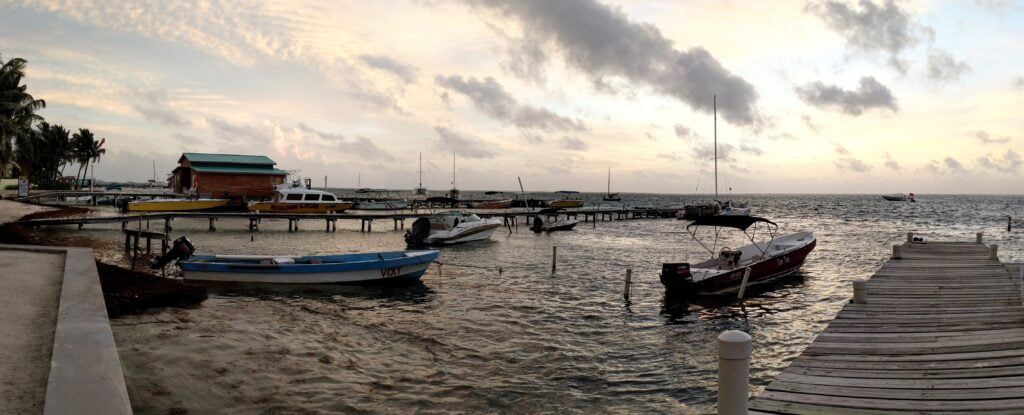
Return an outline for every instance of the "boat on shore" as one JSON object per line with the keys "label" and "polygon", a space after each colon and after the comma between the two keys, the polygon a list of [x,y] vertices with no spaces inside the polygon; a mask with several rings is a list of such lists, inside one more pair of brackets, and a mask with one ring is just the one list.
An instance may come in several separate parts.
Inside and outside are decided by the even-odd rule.
{"label": "boat on shore", "polygon": [[231,201],[227,199],[199,198],[174,198],[170,199],[160,198],[155,198],[148,200],[140,200],[127,202],[126,210],[130,212],[185,212],[211,210],[224,207]]}
{"label": "boat on shore", "polygon": [[[716,215],[699,218],[685,228],[699,245],[711,254],[711,259],[697,263],[664,263],[660,279],[668,294],[685,296],[698,295],[713,295],[735,293],[743,287],[749,287],[767,283],[797,272],[816,245],[816,239],[811,232],[797,232],[780,236],[776,234],[779,226],[768,219],[752,216],[728,216]],[[722,228],[730,228],[742,231],[752,243],[735,249],[724,247],[719,250],[716,245],[709,247],[696,236],[700,227],[714,227],[715,242]],[[752,238],[761,227],[769,236],[768,240],[757,242]],[[752,232],[747,231],[753,226]]]}
{"label": "boat on shore", "polygon": [[579,191],[571,191],[563,190],[555,192],[557,197],[547,203],[547,207],[554,208],[576,208],[583,207],[585,203],[581,198]]}
{"label": "boat on shore", "polygon": [[340,200],[333,194],[329,192],[310,189],[296,180],[295,182],[277,185],[272,200],[268,201],[253,201],[248,204],[248,210],[252,212],[297,213],[335,213],[342,212],[353,207],[354,203]]}
{"label": "boat on shore", "polygon": [[882,198],[887,201],[905,201],[916,202],[915,198],[914,193],[910,193],[909,196],[901,193],[889,195],[882,195]]}
{"label": "boat on shore", "polygon": [[453,244],[485,240],[490,238],[494,231],[503,225],[500,220],[492,218],[481,218],[475,214],[463,213],[455,210],[417,219],[405,235],[405,240],[409,246],[417,246],[443,244]]}
{"label": "boat on shore", "polygon": [[336,284],[418,280],[434,260],[441,254],[436,250],[361,253],[336,255],[295,256],[223,255],[194,255],[178,263],[184,280],[257,283],[318,284]]}

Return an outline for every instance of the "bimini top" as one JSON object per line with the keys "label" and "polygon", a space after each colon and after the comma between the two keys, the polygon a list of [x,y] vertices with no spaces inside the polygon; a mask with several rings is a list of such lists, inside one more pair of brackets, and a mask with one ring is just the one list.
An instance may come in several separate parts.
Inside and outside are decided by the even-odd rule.
{"label": "bimini top", "polygon": [[553,193],[572,194],[577,194],[581,193],[579,191],[565,190],[560,190]]}
{"label": "bimini top", "polygon": [[713,216],[705,216],[697,219],[686,227],[688,229],[699,226],[705,226],[726,227],[739,229],[744,231],[752,225],[759,222],[763,222],[777,227],[777,224],[765,218],[761,217],[741,215],[715,215]]}

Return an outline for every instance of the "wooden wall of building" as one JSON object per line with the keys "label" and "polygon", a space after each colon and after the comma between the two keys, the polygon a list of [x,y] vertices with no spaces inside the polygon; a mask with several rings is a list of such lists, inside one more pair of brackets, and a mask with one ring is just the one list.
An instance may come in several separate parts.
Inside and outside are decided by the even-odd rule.
{"label": "wooden wall of building", "polygon": [[274,192],[274,186],[285,182],[286,176],[282,175],[263,175],[241,174],[207,173],[193,172],[198,193],[202,195],[210,195],[214,197],[222,197],[226,195],[230,197],[261,198],[270,198]]}

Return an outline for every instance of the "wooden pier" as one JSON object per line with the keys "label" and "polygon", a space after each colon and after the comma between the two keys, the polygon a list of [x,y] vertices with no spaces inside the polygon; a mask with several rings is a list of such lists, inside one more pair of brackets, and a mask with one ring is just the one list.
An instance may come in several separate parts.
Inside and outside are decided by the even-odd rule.
{"label": "wooden pier", "polygon": [[749,402],[750,413],[793,414],[823,414],[969,413],[1000,414],[1024,414],[1024,311],[1020,291],[1012,276],[997,258],[997,247],[983,245],[979,234],[977,242],[945,242],[907,243],[895,246],[893,256],[866,284],[866,292],[854,294],[857,300],[845,305],[828,327],[760,394]]}

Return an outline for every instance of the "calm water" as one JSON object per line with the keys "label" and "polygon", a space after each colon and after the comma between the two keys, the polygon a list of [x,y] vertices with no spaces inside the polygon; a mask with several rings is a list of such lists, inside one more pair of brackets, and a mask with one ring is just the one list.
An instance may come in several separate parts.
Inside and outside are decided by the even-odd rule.
{"label": "calm water", "polygon": [[[718,301],[665,309],[658,274],[662,262],[703,259],[705,255],[683,230],[686,221],[642,220],[580,224],[576,231],[537,236],[521,226],[517,232],[498,231],[488,243],[442,248],[442,267],[433,266],[421,284],[404,287],[342,287],[313,290],[220,292],[203,307],[228,311],[242,303],[274,303],[273,313],[254,307],[246,319],[291,327],[282,341],[301,350],[325,351],[348,366],[319,374],[316,382],[295,382],[303,373],[277,375],[277,408],[322,411],[410,412],[414,410],[484,412],[627,412],[712,411],[715,395],[715,337],[724,330],[741,329],[754,336],[753,383],[760,389],[809,343],[851,295],[850,280],[870,276],[909,230],[931,239],[973,240],[975,232],[983,231],[987,242],[999,244],[1003,261],[1024,261],[1024,231],[1006,232],[1006,215],[1024,219],[1024,198],[988,196],[920,196],[917,203],[884,202],[879,196],[740,196],[732,199],[750,203],[757,214],[778,221],[782,232],[810,230],[819,240],[801,273],[744,302]],[[288,234],[286,222],[264,222],[260,234],[245,232],[245,222],[219,221],[217,233],[206,232],[206,221],[175,220],[173,235],[189,235],[201,253],[295,254],[404,249],[401,232],[391,231],[391,221],[378,221],[374,233],[358,233],[358,222],[339,223],[338,233],[324,233],[322,221],[302,222],[302,232]],[[634,205],[680,205],[693,200],[679,196],[624,195]],[[66,232],[119,242],[119,227]],[[622,300],[624,271],[634,269],[632,301]],[[558,272],[550,275],[551,246],[558,246]],[[738,247],[738,237],[722,243]],[[338,347],[322,348],[328,340]],[[202,310],[188,310],[196,318]]]}

